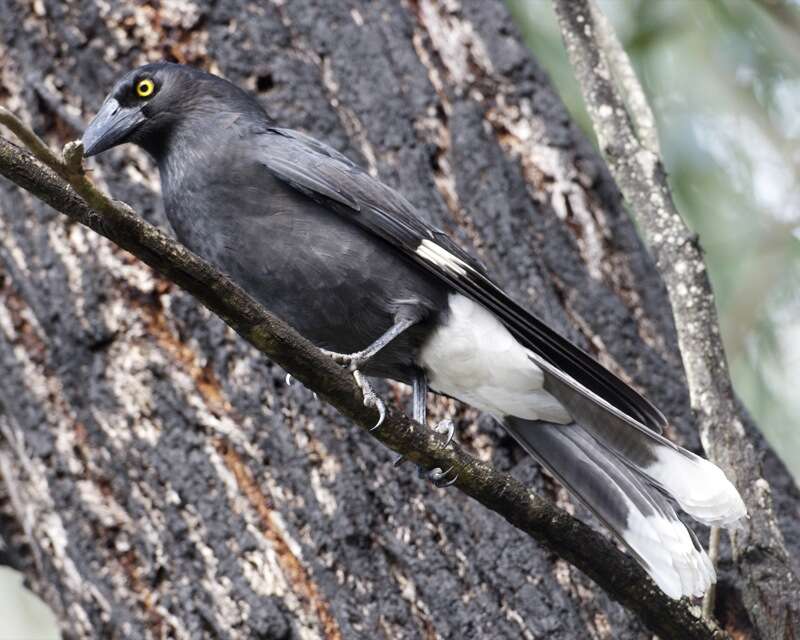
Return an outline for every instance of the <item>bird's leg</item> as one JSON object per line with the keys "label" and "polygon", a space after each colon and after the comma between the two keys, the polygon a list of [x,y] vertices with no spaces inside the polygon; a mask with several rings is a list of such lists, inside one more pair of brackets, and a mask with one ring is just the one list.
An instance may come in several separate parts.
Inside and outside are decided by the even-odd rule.
{"label": "bird's leg", "polygon": [[339,364],[348,365],[353,374],[356,383],[362,391],[365,406],[376,408],[379,414],[378,421],[370,430],[377,429],[384,421],[386,413],[385,405],[373,390],[371,386],[359,368],[404,331],[418,321],[409,317],[400,318],[382,335],[363,350],[348,354],[329,351],[323,349],[323,352]]}
{"label": "bird's leg", "polygon": [[[428,387],[426,375],[420,370],[414,377],[412,381],[412,394],[413,398],[412,403],[414,420],[423,425],[427,425],[427,399]],[[447,419],[440,421],[433,429],[436,434],[448,435],[443,445],[445,448],[451,441],[454,434],[454,425],[451,419]]]}
{"label": "bird's leg", "polygon": [[427,423],[427,394],[428,390],[427,379],[424,371],[417,371],[412,381],[412,414],[415,421],[423,425]]}
{"label": "bird's leg", "polygon": [[334,359],[337,363],[349,365],[355,369],[357,369],[387,345],[404,331],[418,321],[412,318],[406,317],[397,320],[394,325],[372,343],[364,349],[359,351],[347,354],[323,350],[323,353]]}
{"label": "bird's leg", "polygon": [[[428,386],[424,371],[418,371],[412,379],[412,414],[415,421],[423,425],[427,425],[427,400]],[[437,467],[427,472],[420,467],[420,475],[426,474],[433,484],[439,487],[446,487],[451,485],[457,480],[457,474],[450,480],[442,482],[451,471],[453,467],[445,471]],[[454,426],[452,420],[446,419],[439,422],[433,429],[436,434],[446,434],[447,438],[443,445],[445,447],[451,442],[454,431]],[[406,459],[402,456],[395,461],[395,466],[400,464]]]}
{"label": "bird's leg", "polygon": [[[418,424],[427,425],[427,382],[424,372],[418,370],[415,374],[412,380],[412,417]],[[399,466],[407,459],[403,456],[400,456],[394,461],[394,466]]]}

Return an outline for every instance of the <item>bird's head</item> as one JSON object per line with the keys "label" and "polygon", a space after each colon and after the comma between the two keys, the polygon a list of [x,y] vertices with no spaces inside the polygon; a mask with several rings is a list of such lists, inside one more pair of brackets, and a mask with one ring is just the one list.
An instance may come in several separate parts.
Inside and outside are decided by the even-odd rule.
{"label": "bird's head", "polygon": [[266,114],[256,100],[237,86],[219,77],[189,66],[163,62],[145,65],[126,73],[115,85],[83,135],[84,154],[89,157],[126,142],[135,143],[156,156],[164,149],[172,133],[186,122],[223,113],[251,113],[258,118],[266,118]]}

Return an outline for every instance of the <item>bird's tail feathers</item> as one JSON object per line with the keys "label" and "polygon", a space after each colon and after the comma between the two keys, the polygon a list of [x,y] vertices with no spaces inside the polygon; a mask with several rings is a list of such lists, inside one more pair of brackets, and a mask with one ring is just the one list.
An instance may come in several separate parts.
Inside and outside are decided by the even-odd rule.
{"label": "bird's tail feathers", "polygon": [[656,442],[651,445],[655,458],[654,462],[642,468],[636,467],[676,500],[682,510],[696,520],[709,526],[718,526],[732,528],[741,528],[741,519],[746,516],[746,508],[739,493],[720,468],[713,463],[686,450],[673,445],[667,446]]}
{"label": "bird's tail feathers", "polygon": [[721,469],[714,464],[676,445],[660,434],[613,407],[581,384],[531,353],[531,358],[544,372],[544,386],[593,437],[637,472],[641,473],[675,499],[681,508],[694,519],[711,526],[735,527],[746,514],[746,508],[740,494]]}
{"label": "bird's tail feathers", "polygon": [[563,425],[505,417],[502,423],[522,446],[546,468],[572,493],[578,498],[625,544],[667,595],[676,598],[686,595],[701,596],[716,579],[713,565],[695,537],[678,519],[673,508],[660,492],[578,424]]}

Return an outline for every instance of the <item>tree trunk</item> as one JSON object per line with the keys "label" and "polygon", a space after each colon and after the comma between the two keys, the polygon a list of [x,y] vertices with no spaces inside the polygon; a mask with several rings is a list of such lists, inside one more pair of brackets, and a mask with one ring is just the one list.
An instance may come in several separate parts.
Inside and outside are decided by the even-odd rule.
{"label": "tree trunk", "polygon": [[[640,624],[581,574],[460,492],[434,489],[410,467],[393,468],[392,455],[297,386],[184,293],[85,227],[68,223],[5,181],[0,188],[0,530],[13,562],[56,612],[68,637],[391,638],[646,637]],[[204,66],[258,93],[275,120],[323,138],[405,193],[427,215],[480,257],[515,297],[649,395],[674,422],[670,436],[691,449],[699,449],[665,289],[624,210],[605,168],[569,118],[546,77],[524,47],[501,2],[371,2],[169,3],[162,6],[0,0],[0,99],[56,144],[75,137],[122,70],[162,57]],[[434,418],[456,411],[461,442],[572,510],[567,495],[488,419],[439,399]],[[93,177],[154,221],[164,224],[155,169],[143,154],[127,146],[94,163]],[[764,455],[784,535],[793,558],[800,556],[798,493],[784,467],[748,424]],[[727,547],[723,546],[717,612],[726,628],[748,634],[750,628]],[[397,403],[407,401],[406,390],[391,385],[383,393]]]}

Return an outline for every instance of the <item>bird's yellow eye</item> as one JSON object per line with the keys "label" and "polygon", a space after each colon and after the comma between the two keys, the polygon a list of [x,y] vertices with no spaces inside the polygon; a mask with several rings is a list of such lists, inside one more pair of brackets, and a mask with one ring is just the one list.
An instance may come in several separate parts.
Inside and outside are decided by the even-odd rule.
{"label": "bird's yellow eye", "polygon": [[136,85],[136,92],[138,96],[144,98],[148,97],[152,95],[155,89],[154,81],[148,78],[145,78],[138,81]]}

